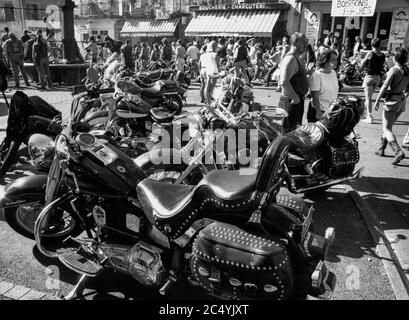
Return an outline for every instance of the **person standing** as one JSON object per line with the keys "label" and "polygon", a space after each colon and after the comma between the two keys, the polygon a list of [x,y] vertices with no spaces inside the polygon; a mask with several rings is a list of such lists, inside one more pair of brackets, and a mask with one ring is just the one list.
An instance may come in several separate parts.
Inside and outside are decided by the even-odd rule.
{"label": "person standing", "polygon": [[360,37],[358,36],[356,37],[355,38],[355,44],[353,50],[353,55],[356,57],[360,55],[360,52],[363,48],[362,41]]}
{"label": "person standing", "polygon": [[339,91],[337,74],[333,68],[336,63],[337,57],[337,52],[333,50],[328,50],[318,57],[317,66],[317,70],[313,72],[309,78],[309,82],[312,99],[309,105],[307,116],[308,122],[315,122],[321,119],[324,113],[328,108],[333,100],[337,98]]}
{"label": "person standing", "polygon": [[324,40],[324,45],[329,46],[327,47],[331,47],[334,42],[334,34],[333,32],[329,32],[327,36]]}
{"label": "person standing", "polygon": [[51,78],[49,65],[48,54],[49,51],[46,40],[43,37],[41,30],[37,30],[37,39],[33,47],[33,58],[34,64],[38,72],[40,80],[41,89],[46,89],[46,85],[45,76],[47,79],[48,87],[51,87]]}
{"label": "person standing", "polygon": [[169,44],[168,40],[165,38],[163,38],[162,41],[162,46],[160,59],[167,63],[169,63],[172,61],[173,53],[172,47]]}
{"label": "person standing", "polygon": [[240,74],[244,77],[247,84],[250,85],[250,80],[247,74],[247,72],[246,68],[248,64],[249,60],[249,57],[247,47],[246,47],[243,39],[239,39],[238,44],[234,52],[233,63],[234,61],[235,71],[235,76],[239,78]]}
{"label": "person standing", "polygon": [[199,68],[200,90],[199,91],[201,102],[202,103],[206,103],[205,93],[207,77],[206,74],[206,58],[205,53],[204,53],[200,55],[198,66]]}
{"label": "person standing", "polygon": [[99,50],[98,45],[94,36],[91,36],[89,40],[90,40],[90,42],[85,48],[85,50],[89,50],[91,54],[91,60],[93,64],[97,62],[98,58],[98,52]]}
{"label": "person standing", "polygon": [[[395,65],[388,72],[387,77],[381,89],[374,105],[375,110],[379,110],[380,99],[386,94],[385,102],[383,106],[382,123],[383,132],[379,149],[374,153],[379,156],[384,156],[387,145],[389,145],[395,154],[392,164],[395,165],[405,158],[405,155],[398,144],[395,136],[392,130],[394,124],[405,110],[406,104],[406,100],[409,94],[409,77],[408,56],[408,50],[399,47],[395,49],[394,55]],[[390,91],[387,93],[388,87]]]}
{"label": "person standing", "polygon": [[23,31],[23,35],[21,39],[23,43],[24,44],[31,39],[30,32],[30,31],[26,29],[26,30]]}
{"label": "person standing", "polygon": [[176,70],[179,71],[184,72],[185,62],[186,51],[183,45],[182,46],[182,42],[179,38],[176,43],[175,58],[176,66]]}
{"label": "person standing", "polygon": [[18,88],[20,87],[19,82],[19,77],[21,73],[25,82],[26,86],[30,86],[27,74],[24,67],[24,46],[23,42],[19,39],[12,33],[10,33],[9,38],[4,44],[3,48],[7,55],[11,64],[14,78],[15,80],[15,87]]}
{"label": "person standing", "polygon": [[217,53],[217,45],[216,41],[211,41],[208,45],[206,52],[203,56],[202,63],[202,67],[204,67],[206,71],[206,81],[205,96],[206,102],[209,106],[211,104],[213,92],[217,81],[217,77],[219,72],[219,59]]}
{"label": "person standing", "polygon": [[160,59],[160,54],[159,45],[158,43],[154,43],[153,46],[153,48],[150,55],[150,62],[154,62]]}
{"label": "person standing", "polygon": [[140,67],[140,71],[145,71],[147,68],[149,61],[149,50],[147,46],[146,42],[142,42],[141,45],[141,49],[139,57]]}
{"label": "person standing", "polygon": [[219,38],[218,43],[217,56],[218,54],[219,60],[221,65],[225,65],[227,61],[227,48],[225,43],[225,39],[221,38]]}
{"label": "person standing", "polygon": [[265,80],[265,87],[269,87],[270,82],[271,78],[274,73],[279,67],[284,49],[285,48],[281,45],[279,45],[276,49],[277,51],[272,55],[271,59],[273,63],[273,65],[268,71]]}
{"label": "person standing", "polygon": [[342,48],[342,59],[349,59],[352,55],[352,46],[350,38],[346,38]]}
{"label": "person standing", "polygon": [[304,111],[304,100],[309,89],[309,85],[305,68],[303,63],[300,57],[306,50],[308,42],[306,37],[303,33],[296,32],[291,37],[291,49],[281,62],[280,83],[281,83],[282,91],[278,108],[285,110],[285,117],[283,123],[283,131],[286,133],[293,130],[302,123]]}
{"label": "person standing", "polygon": [[127,40],[125,46],[124,44],[121,48],[122,60],[124,64],[126,67],[127,68],[131,70],[134,70],[135,67],[133,57],[131,40]]}
{"label": "person standing", "polygon": [[10,37],[9,34],[10,34],[9,29],[8,27],[4,27],[4,31],[1,37],[2,46]]}
{"label": "person standing", "polygon": [[366,119],[361,120],[366,123],[372,124],[373,120],[372,111],[372,98],[375,91],[379,85],[381,79],[381,75],[385,62],[386,58],[384,54],[380,51],[380,41],[377,37],[371,41],[372,51],[367,54],[361,65],[362,69],[366,70],[366,74],[362,86],[364,88],[365,96],[366,101],[365,102],[367,113]]}

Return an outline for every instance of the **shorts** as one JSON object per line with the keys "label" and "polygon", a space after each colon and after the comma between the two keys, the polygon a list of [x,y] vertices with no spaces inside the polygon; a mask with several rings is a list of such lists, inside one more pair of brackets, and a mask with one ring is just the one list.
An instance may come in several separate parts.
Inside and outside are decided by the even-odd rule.
{"label": "shorts", "polygon": [[364,88],[368,88],[373,87],[374,89],[374,90],[379,86],[380,82],[380,76],[378,75],[366,75],[363,81],[362,87]]}
{"label": "shorts", "polygon": [[384,103],[383,105],[383,109],[385,112],[385,116],[390,115],[399,115],[405,111],[406,109],[406,99],[402,99],[404,100],[398,101],[394,104],[390,104]]}

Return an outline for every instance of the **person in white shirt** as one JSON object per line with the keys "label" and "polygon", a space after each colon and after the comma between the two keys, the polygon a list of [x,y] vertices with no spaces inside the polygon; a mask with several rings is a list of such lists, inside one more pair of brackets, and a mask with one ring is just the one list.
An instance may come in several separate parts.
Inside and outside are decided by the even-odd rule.
{"label": "person in white shirt", "polygon": [[335,50],[327,50],[318,57],[317,68],[309,78],[309,82],[312,99],[309,106],[307,116],[308,122],[315,122],[321,119],[324,113],[328,108],[333,100],[338,97],[339,89],[337,75],[333,68],[334,65],[337,61],[337,54]]}
{"label": "person in white shirt", "polygon": [[190,46],[189,46],[186,52],[186,54],[190,59],[193,63],[194,61],[198,62],[200,54],[200,51],[198,47],[196,42],[195,42]]}
{"label": "person in white shirt", "polygon": [[206,102],[209,106],[211,103],[213,92],[217,81],[217,77],[219,72],[219,59],[217,53],[217,41],[211,41],[208,45],[206,52],[201,59],[201,66],[205,68],[206,72],[206,84],[205,95]]}

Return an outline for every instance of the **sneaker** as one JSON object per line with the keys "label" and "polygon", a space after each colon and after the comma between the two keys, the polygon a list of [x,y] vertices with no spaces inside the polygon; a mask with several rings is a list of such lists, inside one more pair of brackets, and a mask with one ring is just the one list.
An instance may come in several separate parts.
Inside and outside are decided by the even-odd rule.
{"label": "sneaker", "polygon": [[371,116],[367,116],[365,119],[361,120],[363,122],[368,124],[372,124],[373,122],[373,117]]}

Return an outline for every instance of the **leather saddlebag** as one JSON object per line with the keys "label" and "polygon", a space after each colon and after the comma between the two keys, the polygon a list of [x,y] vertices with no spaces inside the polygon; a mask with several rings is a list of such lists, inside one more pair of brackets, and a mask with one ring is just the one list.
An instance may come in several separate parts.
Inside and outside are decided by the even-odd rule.
{"label": "leather saddlebag", "polygon": [[345,140],[344,144],[340,147],[336,148],[329,145],[327,145],[323,156],[325,165],[323,170],[329,177],[334,178],[342,178],[352,174],[356,164],[360,161],[360,156],[357,141],[349,141]]}
{"label": "leather saddlebag", "polygon": [[286,248],[279,238],[268,237],[263,234],[250,233],[233,225],[218,222],[214,222],[199,232],[193,244],[193,254],[191,262],[191,267],[194,280],[212,295],[224,299],[287,299],[292,288],[292,276],[289,258]]}

